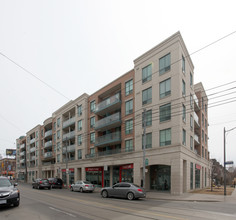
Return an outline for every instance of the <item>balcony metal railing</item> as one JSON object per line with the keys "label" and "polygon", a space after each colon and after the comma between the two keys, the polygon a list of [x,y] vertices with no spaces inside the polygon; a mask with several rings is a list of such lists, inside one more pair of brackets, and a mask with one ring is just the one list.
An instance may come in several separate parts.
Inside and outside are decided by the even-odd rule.
{"label": "balcony metal railing", "polygon": [[[71,145],[67,146],[67,152],[70,153],[75,151],[75,145]],[[66,152],[66,147],[63,147],[63,154],[67,153]]]}
{"label": "balcony metal railing", "polygon": [[71,131],[73,132],[70,132],[66,134],[63,135],[63,140],[64,142],[67,138],[68,140],[74,138],[75,136],[75,131]]}
{"label": "balcony metal railing", "polygon": [[193,99],[194,97],[194,105],[195,109],[194,107],[195,111],[196,111],[200,110],[199,103],[199,101],[196,95],[194,93]]}
{"label": "balcony metal railing", "polygon": [[45,148],[51,147],[52,145],[52,141],[47,141],[49,142],[45,142]]}
{"label": "balcony metal railing", "polygon": [[111,127],[112,125],[116,125],[117,123],[121,123],[121,116],[120,112],[118,112],[114,114],[104,118],[100,120],[95,123],[94,129],[97,130],[107,127]]}
{"label": "balcony metal railing", "polygon": [[46,131],[44,136],[45,138],[49,136],[52,136],[52,130],[48,130],[47,133]]}
{"label": "balcony metal railing", "polygon": [[63,128],[65,128],[75,123],[75,117],[74,117],[72,118],[71,118],[63,122]]}
{"label": "balcony metal railing", "polygon": [[121,132],[115,132],[113,133],[108,134],[101,136],[97,137],[95,142],[95,146],[102,146],[106,145],[113,144],[121,142]]}
{"label": "balcony metal railing", "polygon": [[114,149],[105,151],[99,152],[92,154],[88,154],[84,156],[87,158],[95,158],[103,156],[108,156],[121,153],[126,153],[133,152],[133,148],[128,148],[130,149]]}
{"label": "balcony metal railing", "polygon": [[21,144],[23,145],[20,145],[20,149],[24,149],[25,148],[25,144]]}
{"label": "balcony metal railing", "polygon": [[35,138],[34,138],[30,140],[30,144],[31,144],[35,142]]}
{"label": "balcony metal railing", "polygon": [[200,144],[199,137],[198,135],[194,134],[194,140],[199,144]]}
{"label": "balcony metal railing", "polygon": [[115,94],[117,95],[112,96],[109,98],[97,104],[95,109],[95,113],[97,113],[111,106],[121,102],[120,93]]}
{"label": "balcony metal railing", "polygon": [[34,147],[32,148],[30,148],[30,153],[35,152],[36,148]]}
{"label": "balcony metal railing", "polygon": [[47,152],[45,153],[44,154],[44,158],[49,158],[53,156],[53,153],[51,152]]}

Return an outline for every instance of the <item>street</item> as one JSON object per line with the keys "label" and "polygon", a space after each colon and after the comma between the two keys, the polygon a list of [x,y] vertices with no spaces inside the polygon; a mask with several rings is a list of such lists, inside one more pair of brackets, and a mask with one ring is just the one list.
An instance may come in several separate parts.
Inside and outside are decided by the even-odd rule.
{"label": "street", "polygon": [[59,190],[61,189],[44,190],[32,189],[31,185],[27,184],[20,184],[19,187],[21,194],[20,207],[0,208],[0,212],[1,220],[33,220],[63,220],[61,219],[72,220],[79,219],[83,220],[94,219],[98,220],[103,219],[118,219],[140,220],[143,219],[158,219],[162,220],[171,219],[177,220],[192,219],[236,219],[236,211],[235,209],[236,201],[226,202],[197,202],[175,201],[148,199],[142,199],[131,201],[123,199],[108,198],[106,199],[102,198],[98,192],[90,193],[86,193],[72,192],[66,189]]}

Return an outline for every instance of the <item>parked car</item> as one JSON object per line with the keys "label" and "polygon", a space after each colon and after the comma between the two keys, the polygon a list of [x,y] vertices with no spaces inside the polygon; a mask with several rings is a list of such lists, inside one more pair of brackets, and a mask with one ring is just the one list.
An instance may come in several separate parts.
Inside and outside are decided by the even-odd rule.
{"label": "parked car", "polygon": [[49,182],[53,189],[54,188],[58,188],[62,189],[63,187],[63,180],[59,178],[48,178]]}
{"label": "parked car", "polygon": [[144,189],[133,183],[122,182],[116,184],[111,187],[107,187],[103,188],[102,187],[101,194],[103,198],[112,197],[122,198],[126,198],[129,200],[131,200],[141,198],[145,198],[146,196]]}
{"label": "parked car", "polygon": [[49,179],[39,179],[41,178],[34,180],[32,184],[32,188],[41,189],[49,189],[50,191],[51,187],[51,186],[48,180]]}
{"label": "parked car", "polygon": [[19,185],[16,183],[12,184],[7,177],[1,177],[0,175],[0,206],[11,206],[9,205],[19,206],[20,202],[20,193],[16,186]]}
{"label": "parked car", "polygon": [[75,191],[86,192],[93,192],[95,188],[94,185],[87,181],[80,180],[78,181],[73,184],[71,184],[71,188],[70,186],[71,191]]}

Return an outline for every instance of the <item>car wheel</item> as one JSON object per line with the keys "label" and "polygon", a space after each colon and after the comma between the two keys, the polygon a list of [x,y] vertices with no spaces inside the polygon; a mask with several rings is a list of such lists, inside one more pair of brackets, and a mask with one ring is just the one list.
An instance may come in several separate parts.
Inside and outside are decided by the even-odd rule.
{"label": "car wheel", "polygon": [[34,189],[34,186],[31,187]]}
{"label": "car wheel", "polygon": [[80,191],[82,194],[83,192],[83,188],[81,186]]}
{"label": "car wheel", "polygon": [[108,192],[105,190],[103,190],[102,193],[102,197],[104,198],[108,198]]}
{"label": "car wheel", "polygon": [[69,188],[72,190],[70,191],[74,191],[73,187]]}
{"label": "car wheel", "polygon": [[49,190],[51,190],[51,187],[48,187]]}
{"label": "car wheel", "polygon": [[134,194],[131,192],[130,191],[127,195],[127,199],[129,200],[133,200],[134,198]]}
{"label": "car wheel", "polygon": [[12,205],[14,205],[14,207],[18,207],[19,205],[19,201],[18,201]]}

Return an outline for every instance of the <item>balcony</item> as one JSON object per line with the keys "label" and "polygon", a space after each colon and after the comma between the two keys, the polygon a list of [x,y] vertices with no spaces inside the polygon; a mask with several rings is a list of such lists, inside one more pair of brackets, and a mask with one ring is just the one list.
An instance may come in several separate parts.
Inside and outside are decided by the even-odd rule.
{"label": "balcony", "polygon": [[21,159],[20,162],[21,163],[25,163],[25,159]]}
{"label": "balcony", "polygon": [[45,142],[45,144],[44,148],[50,148],[52,145],[52,141],[47,141],[49,142]]}
{"label": "balcony", "polygon": [[36,143],[35,142],[35,138],[34,138],[30,140],[30,144]]}
{"label": "balcony", "polygon": [[97,147],[106,146],[113,145],[121,143],[121,132],[115,132],[113,133],[108,134],[101,136],[97,137],[95,142],[95,146]]}
{"label": "balcony", "polygon": [[200,144],[199,137],[198,135],[194,134],[194,140],[198,146]]}
{"label": "balcony", "polygon": [[47,133],[46,131],[44,136],[45,138],[51,136],[52,136],[52,130],[48,130]]}
{"label": "balcony", "polygon": [[196,112],[200,110],[199,103],[197,96],[194,94],[194,109]]}
{"label": "balcony", "polygon": [[20,152],[20,156],[24,156],[25,155],[25,151],[21,151],[23,152]]}
{"label": "balcony", "polygon": [[95,130],[101,131],[105,130],[109,130],[109,129],[117,127],[121,125],[121,115],[119,111],[118,113],[116,113],[110,116],[104,118],[100,120],[95,123]]}
{"label": "balcony", "polygon": [[[67,151],[68,153],[75,152],[75,145],[71,145],[67,146]],[[63,154],[66,154],[66,147],[63,147]]]}
{"label": "balcony", "polygon": [[103,115],[107,112],[111,112],[116,110],[120,108],[121,106],[121,100],[120,93],[117,93],[117,94],[101,102],[96,105],[95,114],[102,115]]}
{"label": "balcony", "polygon": [[35,156],[31,156],[30,161],[35,161],[36,156],[35,158]]}
{"label": "balcony", "polygon": [[75,138],[75,131],[72,131],[63,135],[63,141]]}
{"label": "balcony", "polygon": [[51,152],[47,152],[45,153],[44,154],[44,158],[49,158],[53,157],[53,153]]}
{"label": "balcony", "polygon": [[195,124],[194,122],[195,127],[199,127],[198,128],[200,127],[199,121],[199,118],[197,114],[194,112],[194,120]]}
{"label": "balcony", "polygon": [[23,145],[20,145],[20,149],[24,149],[25,148],[25,144],[21,144]]}
{"label": "balcony", "polygon": [[35,152],[36,148],[35,147],[31,147],[33,148],[30,148],[30,153]]}
{"label": "balcony", "polygon": [[63,128],[65,128],[73,124],[75,124],[75,117],[71,118],[70,119],[63,122]]}

